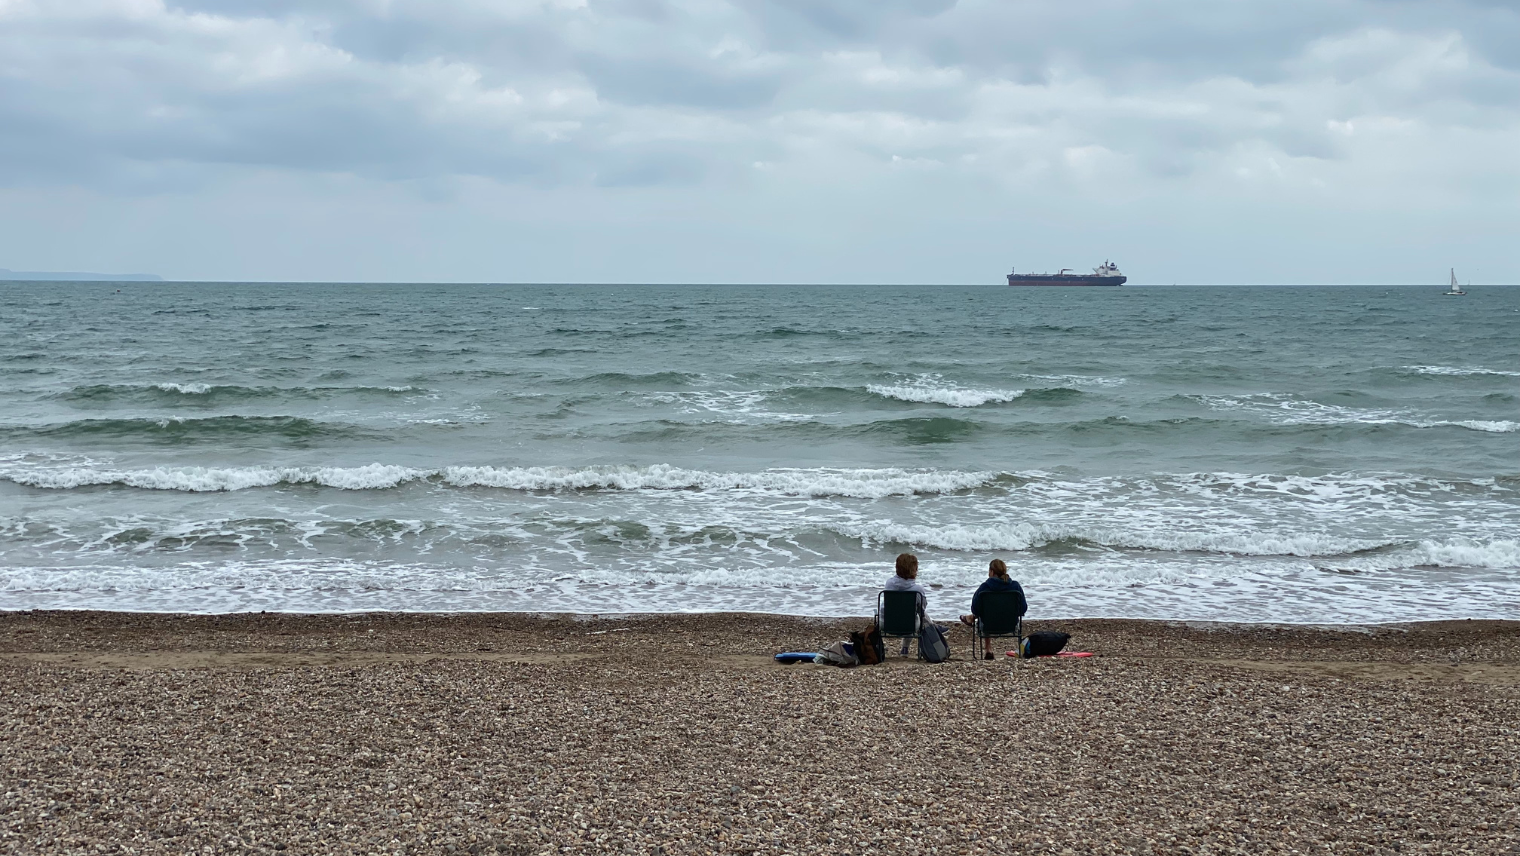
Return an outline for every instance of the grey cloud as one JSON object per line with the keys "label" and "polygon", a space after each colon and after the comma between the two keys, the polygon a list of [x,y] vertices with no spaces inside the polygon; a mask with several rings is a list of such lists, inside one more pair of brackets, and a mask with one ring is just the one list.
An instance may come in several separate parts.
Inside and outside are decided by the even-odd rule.
{"label": "grey cloud", "polygon": [[[1105,149],[1158,176],[1188,175],[1230,152],[1260,144],[1291,158],[1330,160],[1351,157],[1345,122],[1363,114],[1500,132],[1518,123],[1520,16],[1510,4],[1479,2],[1417,3],[1349,0],[1218,3],[1195,0],[1075,3],[803,0],[685,3],[674,0],[595,0],[583,9],[570,4],[448,5],[396,0],[380,15],[369,2],[185,2],[155,16],[46,14],[0,21],[0,181],[16,184],[63,182],[138,187],[155,177],[179,187],[220,166],[359,174],[392,181],[476,174],[507,182],[578,182],[609,186],[700,183],[756,162],[795,162],[830,171],[843,162],[889,163],[894,155],[997,171],[1009,162],[1060,162],[1063,149]],[[1444,34],[1451,34],[1469,62],[1421,59]],[[188,14],[219,16],[214,27]]]}

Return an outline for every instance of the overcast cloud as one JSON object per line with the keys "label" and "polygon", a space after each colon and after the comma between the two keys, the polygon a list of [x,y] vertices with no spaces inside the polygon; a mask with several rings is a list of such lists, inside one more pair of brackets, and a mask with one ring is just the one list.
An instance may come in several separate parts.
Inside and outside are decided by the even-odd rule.
{"label": "overcast cloud", "polygon": [[184,2],[145,0],[0,0],[0,268],[145,270],[177,278],[575,281],[996,282],[1007,267],[1092,266],[1111,255],[1136,282],[1437,282],[1453,264],[1478,281],[1520,282],[1515,236],[1520,233],[1520,9],[1514,1],[1186,0],[1055,2],[920,0],[671,0]]}

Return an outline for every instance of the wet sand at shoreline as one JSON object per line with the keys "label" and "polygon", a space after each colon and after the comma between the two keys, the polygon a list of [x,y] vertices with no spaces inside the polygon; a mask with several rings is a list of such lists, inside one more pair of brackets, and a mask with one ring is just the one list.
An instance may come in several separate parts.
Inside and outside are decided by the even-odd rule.
{"label": "wet sand at shoreline", "polygon": [[1074,634],[1070,648],[1097,653],[1090,660],[972,661],[962,628],[951,631],[955,661],[935,666],[895,658],[884,667],[777,666],[773,652],[817,649],[867,621],[736,614],[580,617],[509,614],[413,614],[188,616],[85,612],[0,613],[0,841],[8,852],[289,852],[974,853],[1157,852],[1513,853],[1520,820],[1520,622],[1473,621],[1339,628],[1084,620],[1035,623]]}

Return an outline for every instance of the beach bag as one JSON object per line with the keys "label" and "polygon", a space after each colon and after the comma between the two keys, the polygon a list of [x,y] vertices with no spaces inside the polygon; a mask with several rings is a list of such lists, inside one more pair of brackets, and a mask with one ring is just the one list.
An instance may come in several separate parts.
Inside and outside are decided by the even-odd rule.
{"label": "beach bag", "polygon": [[930,663],[940,663],[946,661],[949,657],[949,644],[944,632],[937,624],[925,621],[920,632],[918,642],[918,652],[920,659]]}
{"label": "beach bag", "polygon": [[845,640],[831,644],[820,651],[818,656],[822,663],[843,667],[852,667],[858,664],[858,660],[854,653],[853,645]]}
{"label": "beach bag", "polygon": [[1040,631],[1031,634],[1023,639],[1021,643],[1021,658],[1025,659],[1043,656],[1051,656],[1060,652],[1070,639],[1070,634],[1056,631]]}
{"label": "beach bag", "polygon": [[859,665],[874,665],[883,662],[885,658],[885,650],[879,630],[874,623],[866,632],[858,631],[850,633],[850,641]]}

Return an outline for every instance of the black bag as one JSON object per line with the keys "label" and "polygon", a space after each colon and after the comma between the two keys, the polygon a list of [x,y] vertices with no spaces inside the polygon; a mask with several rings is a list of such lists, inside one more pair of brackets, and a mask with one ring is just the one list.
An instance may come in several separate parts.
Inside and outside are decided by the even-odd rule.
{"label": "black bag", "polygon": [[1070,638],[1070,634],[1056,631],[1040,631],[1031,634],[1023,639],[1021,645],[1021,657],[1025,659],[1042,656],[1050,656],[1058,653],[1063,650]]}
{"label": "black bag", "polygon": [[850,634],[850,642],[860,665],[872,665],[882,663],[885,658],[885,651],[881,635],[878,629],[874,623],[867,631],[855,631]]}

